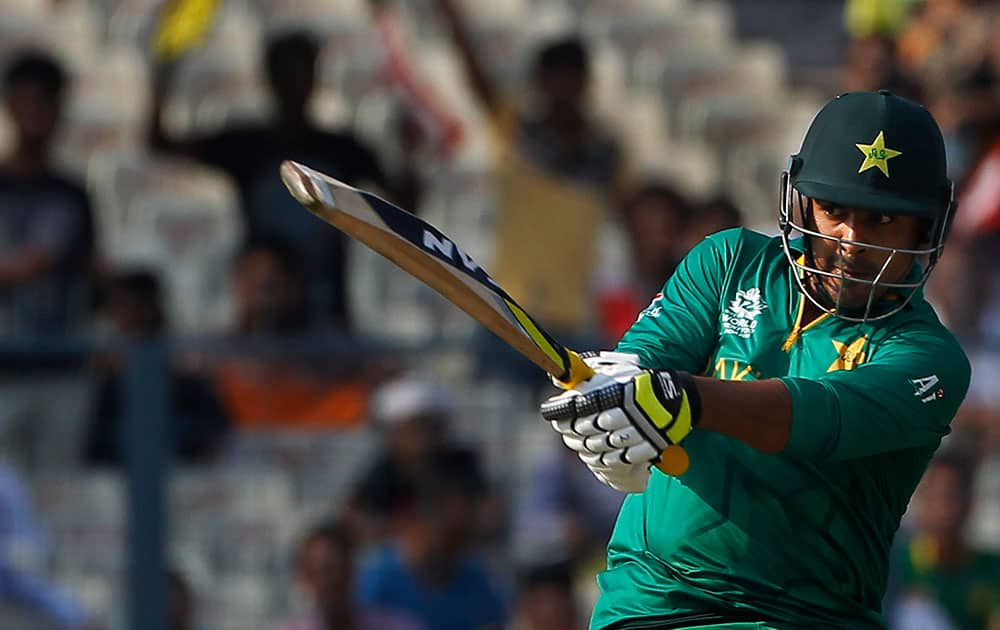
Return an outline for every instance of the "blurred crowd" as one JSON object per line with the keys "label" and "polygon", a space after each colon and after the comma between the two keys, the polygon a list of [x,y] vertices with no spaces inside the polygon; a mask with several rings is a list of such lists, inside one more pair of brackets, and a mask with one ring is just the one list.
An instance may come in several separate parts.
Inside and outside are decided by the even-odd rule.
{"label": "blurred crowd", "polygon": [[[382,50],[381,79],[394,96],[375,137],[316,115],[324,43],[314,28],[277,28],[266,37],[260,68],[271,106],[263,119],[232,118],[216,129],[180,135],[171,129],[168,102],[185,78],[185,59],[149,60],[149,106],[140,137],[141,153],[165,169],[206,169],[220,175],[236,199],[235,248],[209,242],[215,263],[200,270],[223,279],[213,289],[227,317],[195,331],[195,343],[179,343],[168,370],[171,450],[176,465],[210,476],[228,464],[232,444],[244,435],[289,431],[324,434],[362,430],[375,434],[379,448],[345,479],[330,480],[351,490],[300,528],[287,552],[295,610],[272,626],[284,630],[381,629],[584,628],[607,538],[622,497],[595,480],[553,439],[504,468],[488,464],[484,444],[458,438],[457,424],[475,423],[457,404],[457,390],[495,381],[532,403],[548,383],[537,369],[484,330],[461,337],[467,381],[462,385],[418,371],[394,353],[372,351],[372,329],[394,314],[362,308],[357,296],[394,290],[384,276],[366,274],[348,239],[300,208],[281,183],[277,166],[290,158],[380,195],[433,221],[438,183],[482,143],[490,177],[475,184],[472,207],[491,206],[488,221],[473,231],[476,259],[556,337],[578,348],[609,348],[657,292],[686,252],[708,233],[744,225],[773,231],[772,215],[749,214],[737,187],[721,185],[698,191],[675,171],[648,168],[616,126],[597,114],[595,47],[577,30],[558,30],[537,40],[522,62],[498,63],[466,13],[470,3],[425,0],[422,28],[433,28],[450,52],[474,115],[411,67],[396,2],[370,2],[370,19]],[[989,387],[1000,333],[1000,287],[995,256],[1000,222],[1000,13],[995,2],[964,0],[847,0],[842,26],[849,35],[839,80],[827,92],[887,88],[927,104],[943,126],[960,209],[943,259],[928,291],[944,319],[968,346],[979,378],[940,455],[925,476],[896,544],[887,610],[893,629],[1000,629],[1000,516],[984,502],[1000,500],[1000,401]],[[2,95],[10,131],[0,166],[0,329],[9,347],[85,339],[95,350],[73,369],[86,372],[92,394],[76,410],[85,424],[66,465],[75,470],[120,471],[128,344],[192,332],[172,321],[178,285],[170,274],[186,261],[166,256],[161,265],[133,264],[109,251],[114,220],[96,199],[94,184],[55,159],[60,129],[72,104],[74,73],[52,48],[38,45],[3,51]],[[45,471],[10,464],[0,469],[0,598],[10,611],[55,627],[97,628],[113,622],[48,577],[50,545],[30,497],[32,476]],[[199,591],[176,569],[169,574],[169,629],[197,629]],[[729,120],[709,129],[740,162],[759,137]],[[30,355],[0,353],[0,370],[15,387],[38,368]],[[696,159],[690,144],[671,144],[660,159],[671,164]],[[682,84],[714,104],[721,93],[691,80]],[[183,177],[167,181],[158,199],[169,207],[175,186]],[[633,102],[611,95],[625,119]],[[163,232],[172,226],[149,219],[144,229]]]}

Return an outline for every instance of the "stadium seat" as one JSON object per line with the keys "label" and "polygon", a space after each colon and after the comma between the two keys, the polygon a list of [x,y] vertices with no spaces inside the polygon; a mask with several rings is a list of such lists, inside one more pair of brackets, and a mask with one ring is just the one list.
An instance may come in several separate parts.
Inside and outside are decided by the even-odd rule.
{"label": "stadium seat", "polygon": [[83,443],[86,419],[93,392],[93,385],[89,373],[77,373],[40,375],[27,379],[9,376],[0,383],[0,400],[4,401],[0,411],[0,422],[11,445],[17,445],[6,454],[8,461],[21,466],[53,471],[63,471],[78,462]]}
{"label": "stadium seat", "polygon": [[34,48],[48,48],[48,41],[45,36],[43,17],[28,13],[22,14],[12,13],[4,14],[0,22],[0,67],[5,67],[13,54],[23,49]]}
{"label": "stadium seat", "polygon": [[729,4],[723,0],[700,0],[690,3],[685,11],[685,20],[688,27],[686,31],[692,41],[696,41],[704,48],[712,50],[723,50],[731,46],[736,42],[735,27],[735,17]]}
{"label": "stadium seat", "polygon": [[272,612],[272,592],[267,581],[260,576],[253,574],[232,574],[220,576],[211,593],[205,598],[207,606],[215,609],[215,615],[206,614],[208,627],[224,630],[237,630],[243,628],[262,629],[269,626],[261,621],[267,619]]}
{"label": "stadium seat", "polygon": [[596,111],[606,115],[623,114],[624,109],[621,105],[624,99],[623,95],[627,93],[627,85],[628,81],[626,60],[619,47],[607,42],[603,42],[592,46],[592,86],[590,91]]}
{"label": "stadium seat", "polygon": [[149,102],[149,92],[147,71],[135,50],[129,47],[105,50],[102,54],[103,62],[77,71],[57,146],[57,157],[66,169],[81,176],[85,176],[89,159],[98,151],[128,150],[143,142]]}
{"label": "stadium seat", "polygon": [[321,39],[333,37],[343,33],[353,33],[366,26],[369,18],[367,3],[363,0],[340,0],[333,2],[322,0],[259,0],[258,5],[259,15],[271,34],[296,29],[306,29]]}
{"label": "stadium seat", "polygon": [[350,495],[352,486],[366,471],[377,451],[378,443],[374,434],[363,432],[344,432],[331,437],[324,446],[313,454],[310,465],[302,468],[297,476],[299,501],[296,505],[295,518],[290,528],[284,532],[294,538],[312,518],[336,515]]}
{"label": "stadium seat", "polygon": [[99,241],[109,262],[119,265],[151,265],[163,273],[171,319],[176,331],[192,333],[220,328],[228,318],[229,308],[227,285],[229,263],[240,240],[243,229],[234,188],[228,178],[219,173],[193,163],[126,151],[96,155],[88,170],[88,185],[95,198]]}
{"label": "stadium seat", "polygon": [[[91,621],[99,627],[110,627],[114,620],[120,619],[124,612],[125,604],[121,595],[125,585],[125,579],[123,574],[108,575],[97,575],[90,573],[59,572],[55,577],[55,581],[58,585],[74,595],[83,607],[87,611]],[[36,628],[37,626],[17,626]]]}
{"label": "stadium seat", "polygon": [[327,31],[321,34],[321,48],[317,68],[318,85],[320,89],[328,89],[348,100],[353,106],[365,94],[382,81],[383,56],[377,34],[370,23],[343,24],[336,30]]}
{"label": "stadium seat", "polygon": [[657,154],[646,156],[644,160],[636,165],[639,173],[648,177],[662,177],[675,184],[682,193],[698,198],[702,198],[715,194],[719,189],[721,172],[718,157],[710,147],[700,142],[686,142],[672,141]]}
{"label": "stadium seat", "polygon": [[663,115],[664,105],[658,94],[633,91],[624,99],[630,104],[628,108],[619,107],[614,111],[609,113],[615,114],[611,119],[620,132],[626,150],[633,161],[641,164],[651,160],[659,159],[663,154],[670,151],[670,139],[666,127],[667,117]]}
{"label": "stadium seat", "polygon": [[6,19],[9,16],[13,18],[34,19],[42,19],[48,12],[48,2],[45,0],[2,0],[0,3],[0,10]]}
{"label": "stadium seat", "polygon": [[[91,471],[83,473],[75,468],[61,472],[51,471],[34,475],[31,480],[32,491],[36,507],[54,521],[61,522],[69,522],[79,519],[110,524],[122,524],[124,519],[124,479],[115,471]],[[83,507],[93,508],[93,514],[87,514]]]}
{"label": "stadium seat", "polygon": [[72,0],[53,4],[46,21],[46,30],[50,44],[61,53],[62,58],[73,64],[74,68],[79,69],[86,64],[92,63],[101,52],[102,18],[95,6],[88,0]]}
{"label": "stadium seat", "polygon": [[118,44],[125,44],[142,46],[154,27],[154,22],[163,3],[158,0],[122,0],[112,1],[108,0],[107,5],[107,43]]}

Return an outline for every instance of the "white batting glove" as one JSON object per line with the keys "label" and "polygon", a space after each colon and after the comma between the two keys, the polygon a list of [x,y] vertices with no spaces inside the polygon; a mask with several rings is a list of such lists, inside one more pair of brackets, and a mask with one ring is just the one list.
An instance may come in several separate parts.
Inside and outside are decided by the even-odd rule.
{"label": "white batting glove", "polygon": [[616,465],[612,467],[592,466],[587,466],[597,479],[606,485],[620,492],[637,494],[642,493],[646,490],[651,474],[651,464],[641,465]]}
{"label": "white batting glove", "polygon": [[[603,432],[599,427],[604,425],[598,420],[599,414],[595,413],[572,420],[554,420],[549,422],[567,446],[576,453],[596,478],[606,485],[622,492],[639,493],[645,490],[649,477],[650,460],[654,458],[655,454],[631,464],[624,458],[608,457],[605,464],[599,453],[589,447],[596,442],[602,442],[601,438],[594,438]],[[549,399],[568,398],[598,390],[614,382],[625,383],[642,370],[638,365],[639,358],[636,354],[611,352],[601,352],[594,354],[582,354],[585,363],[595,370],[595,376],[574,388]],[[617,443],[628,432],[619,432],[612,443]],[[621,445],[631,445],[631,439]]]}
{"label": "white batting glove", "polygon": [[590,359],[596,375],[572,389],[542,403],[542,413],[562,437],[565,444],[576,452],[598,478],[612,487],[627,488],[629,492],[646,486],[649,464],[659,461],[659,456],[666,448],[683,440],[690,432],[700,415],[700,402],[694,382],[688,375],[667,369],[659,370],[640,369],[635,361],[629,361],[610,356],[598,355]]}
{"label": "white batting glove", "polygon": [[[603,351],[581,353],[584,362],[595,371],[595,375],[575,387],[550,398],[543,405],[543,409],[558,401],[565,401],[600,390],[616,382],[625,384],[641,370],[638,364],[639,358],[636,354]],[[577,452],[589,452],[583,443],[585,439],[600,432],[593,424],[599,410],[596,406],[591,414],[582,413],[578,418],[550,421],[551,426],[563,437],[564,442],[571,449]]]}

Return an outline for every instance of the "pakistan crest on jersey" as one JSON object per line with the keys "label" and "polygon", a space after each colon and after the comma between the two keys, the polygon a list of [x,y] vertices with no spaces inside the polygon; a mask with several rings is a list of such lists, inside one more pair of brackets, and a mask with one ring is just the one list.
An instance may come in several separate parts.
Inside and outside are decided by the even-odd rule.
{"label": "pakistan crest on jersey", "polygon": [[758,324],[758,316],[768,307],[763,299],[759,288],[752,288],[745,290],[737,290],[736,295],[722,314],[723,333],[736,335],[742,338],[749,338],[755,330]]}

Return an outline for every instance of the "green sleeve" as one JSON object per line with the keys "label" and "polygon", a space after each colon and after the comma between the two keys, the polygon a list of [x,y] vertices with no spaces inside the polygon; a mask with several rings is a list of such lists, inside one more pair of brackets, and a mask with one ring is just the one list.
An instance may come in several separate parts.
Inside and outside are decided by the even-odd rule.
{"label": "green sleeve", "polygon": [[726,271],[740,246],[742,230],[735,229],[718,233],[704,239],[690,251],[648,307],[640,313],[637,320],[625,334],[617,346],[618,351],[638,354],[642,367],[653,368],[671,368],[699,374],[704,370],[716,343],[721,298]]}
{"label": "green sleeve", "polygon": [[790,438],[784,453],[790,456],[815,461],[850,459],[923,446],[935,447],[949,431],[949,426],[968,390],[971,374],[969,362],[957,342],[942,326],[936,324],[904,328],[879,344],[870,361],[854,369],[831,372],[818,379],[787,377],[781,379],[791,394],[793,419]]}

